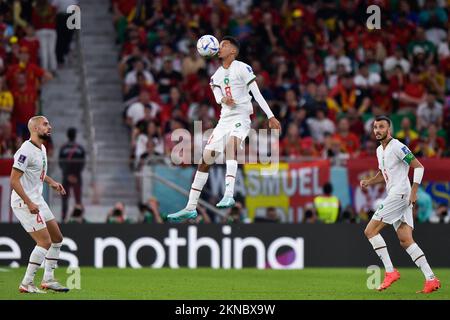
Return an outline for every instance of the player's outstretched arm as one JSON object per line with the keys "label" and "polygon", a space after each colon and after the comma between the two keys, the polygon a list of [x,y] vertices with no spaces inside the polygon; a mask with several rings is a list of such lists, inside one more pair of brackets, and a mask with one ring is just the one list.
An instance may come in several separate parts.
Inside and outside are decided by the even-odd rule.
{"label": "player's outstretched arm", "polygon": [[62,195],[65,195],[66,193],[66,192],[63,186],[59,183],[54,180],[49,176],[46,175],[44,179],[45,182],[51,187],[55,190]]}
{"label": "player's outstretched arm", "polygon": [[37,214],[39,213],[39,209],[37,205],[31,201],[31,200],[27,195],[24,190],[20,180],[23,174],[23,172],[15,168],[13,168],[11,172],[10,178],[11,186],[13,189],[19,196],[24,202],[32,214]]}
{"label": "player's outstretched arm", "polygon": [[367,179],[365,179],[360,181],[360,185],[362,189],[366,189],[368,186],[381,183],[384,183],[385,181],[381,171],[379,169],[377,173],[374,177]]}
{"label": "player's outstretched arm", "polygon": [[424,167],[417,158],[414,158],[410,163],[410,168],[411,166],[414,170],[413,183],[410,196],[409,203],[414,205],[416,203],[417,199],[417,192],[418,188],[421,183],[424,173]]}
{"label": "player's outstretched arm", "polygon": [[255,100],[259,105],[266,115],[269,120],[269,127],[272,129],[276,129],[281,130],[281,126],[279,122],[274,116],[274,115],[266,101],[262,95],[256,82],[257,81],[252,81],[249,85],[249,89],[251,92]]}

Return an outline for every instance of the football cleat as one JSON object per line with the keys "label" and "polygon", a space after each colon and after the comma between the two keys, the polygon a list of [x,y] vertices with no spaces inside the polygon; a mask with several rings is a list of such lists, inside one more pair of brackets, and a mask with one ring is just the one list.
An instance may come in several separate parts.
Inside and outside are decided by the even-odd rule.
{"label": "football cleat", "polygon": [[419,293],[425,293],[427,294],[438,290],[441,286],[440,282],[438,278],[434,278],[434,279],[425,281],[424,288],[420,291],[416,292]]}
{"label": "football cleat", "polygon": [[233,197],[228,197],[224,196],[220,202],[216,204],[216,207],[219,208],[230,208],[234,206],[235,205],[235,201]]}
{"label": "football cleat", "polygon": [[43,293],[45,294],[46,292],[39,289],[33,284],[35,283],[23,284],[21,283],[19,287],[19,292],[22,293]]}
{"label": "football cleat", "polygon": [[183,209],[179,211],[178,212],[167,215],[167,220],[171,222],[181,222],[182,220],[189,219],[195,219],[197,216],[197,210],[193,210],[191,211],[189,210]]}
{"label": "football cleat", "polygon": [[379,291],[381,291],[386,289],[390,287],[393,283],[399,279],[400,279],[400,274],[397,269],[393,269],[395,270],[392,272],[387,272],[385,273],[385,277],[382,284],[376,289]]}
{"label": "football cleat", "polygon": [[45,281],[43,281],[41,283],[41,288],[45,290],[52,290],[58,292],[68,292],[69,290],[69,289],[61,285],[57,280],[53,279]]}

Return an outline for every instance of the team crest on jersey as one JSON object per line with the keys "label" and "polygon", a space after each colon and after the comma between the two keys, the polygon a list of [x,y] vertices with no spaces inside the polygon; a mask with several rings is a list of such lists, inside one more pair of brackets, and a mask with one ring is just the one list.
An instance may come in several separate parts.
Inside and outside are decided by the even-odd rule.
{"label": "team crest on jersey", "polygon": [[24,164],[25,160],[26,160],[26,156],[21,154],[20,156],[19,154],[18,162]]}
{"label": "team crest on jersey", "polygon": [[227,77],[225,77],[224,80],[225,85],[228,85],[229,83],[229,78]]}
{"label": "team crest on jersey", "polygon": [[403,154],[408,154],[412,152],[407,148],[409,147],[405,146],[404,147],[403,146],[401,150],[405,153]]}

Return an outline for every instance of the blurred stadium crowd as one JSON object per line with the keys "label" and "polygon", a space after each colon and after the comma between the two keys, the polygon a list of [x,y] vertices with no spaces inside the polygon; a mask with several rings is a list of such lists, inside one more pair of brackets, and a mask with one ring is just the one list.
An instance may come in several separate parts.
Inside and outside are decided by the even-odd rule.
{"label": "blurred stadium crowd", "polygon": [[[385,114],[392,118],[394,136],[406,144],[418,157],[437,158],[450,156],[448,145],[450,137],[450,38],[447,1],[433,0],[395,0],[365,1],[357,0],[287,1],[228,0],[196,1],[149,1],[111,0],[117,34],[117,41],[121,48],[119,69],[123,82],[124,118],[132,133],[130,154],[137,170],[144,162],[170,156],[175,143],[171,141],[171,132],[179,127],[193,131],[193,121],[202,120],[203,130],[213,128],[220,114],[220,107],[215,103],[208,80],[221,63],[218,59],[204,59],[197,54],[195,44],[200,35],[211,34],[220,39],[225,35],[232,35],[241,41],[239,59],[251,65],[257,77],[258,85],[283,127],[280,143],[280,154],[286,161],[313,158],[328,158],[334,164],[343,164],[350,158],[362,159],[375,156],[378,144],[372,132],[372,122],[375,116]],[[366,7],[376,3],[381,9],[381,29],[368,29]],[[267,127],[265,118],[256,105],[252,125],[255,129]],[[353,222],[358,215],[349,208],[341,208],[339,218]],[[317,213],[306,210],[305,222],[317,221]],[[228,216],[241,210],[235,207]],[[271,207],[266,216],[274,216]],[[437,210],[446,214],[447,208]]]}
{"label": "blurred stadium crowd", "polygon": [[[198,55],[195,48],[196,41],[202,34],[213,34],[219,39],[225,35],[233,35],[241,41],[241,51],[238,58],[252,66],[262,92],[283,126],[280,148],[281,155],[288,158],[309,157],[329,158],[337,162],[374,155],[377,144],[371,129],[372,117],[387,113],[393,120],[395,137],[403,141],[420,157],[445,157],[450,155],[448,150],[450,106],[450,62],[448,12],[445,1],[428,0],[420,1],[232,1],[136,1],[112,0],[118,42],[122,45],[119,67],[123,80],[123,94],[126,107],[125,115],[128,125],[135,130],[132,136],[133,156],[140,160],[141,156],[170,154],[173,144],[170,140],[170,132],[177,128],[192,129],[192,121],[203,120],[203,130],[213,127],[218,118],[219,107],[215,102],[209,86],[209,78],[219,65],[218,59],[205,60]],[[366,26],[366,7],[376,3],[382,11],[381,29],[369,30]],[[253,123],[254,128],[266,128],[263,113],[256,111]]]}
{"label": "blurred stadium crowd", "polygon": [[[62,66],[69,51],[73,32],[67,29],[65,21],[67,16],[66,9],[69,4],[76,4],[78,1],[52,0],[39,0],[35,1],[19,0],[1,0],[0,5],[0,157],[11,157],[25,139],[29,137],[27,126],[28,119],[39,113],[41,109],[40,100],[41,86],[55,77],[58,67]],[[51,141],[46,144],[50,157],[53,150]]]}

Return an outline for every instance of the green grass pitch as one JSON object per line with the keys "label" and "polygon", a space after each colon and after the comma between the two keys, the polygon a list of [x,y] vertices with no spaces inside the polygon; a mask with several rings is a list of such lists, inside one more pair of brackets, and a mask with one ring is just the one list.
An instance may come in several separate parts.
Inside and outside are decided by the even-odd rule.
{"label": "green grass pitch", "polygon": [[[434,269],[441,281],[442,287],[439,291],[427,295],[414,293],[422,288],[424,280],[421,272],[416,268],[405,268],[399,269],[402,278],[386,291],[378,292],[367,288],[366,283],[369,276],[364,268],[307,268],[303,270],[262,270],[252,269],[230,270],[202,268],[198,269],[152,269],[148,268],[138,269],[126,269],[110,268],[100,269],[81,267],[81,289],[73,289],[69,293],[23,294],[18,293],[18,285],[22,278],[25,269],[0,269],[0,299],[6,300],[17,299],[136,299],[163,300],[193,300],[208,299],[221,300],[260,299],[273,300],[284,299],[288,300],[361,299],[450,299],[450,269]],[[68,276],[65,272],[66,268],[59,268],[55,275],[65,284]],[[43,272],[41,268],[36,276],[36,283],[40,282]]]}

